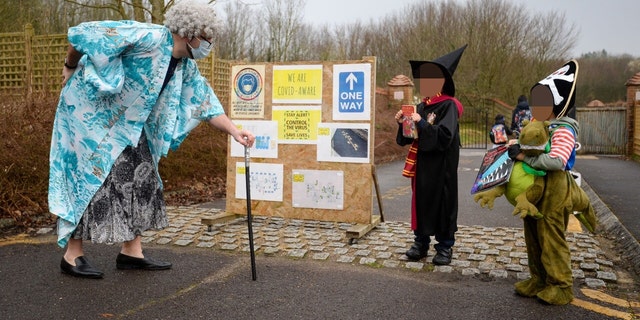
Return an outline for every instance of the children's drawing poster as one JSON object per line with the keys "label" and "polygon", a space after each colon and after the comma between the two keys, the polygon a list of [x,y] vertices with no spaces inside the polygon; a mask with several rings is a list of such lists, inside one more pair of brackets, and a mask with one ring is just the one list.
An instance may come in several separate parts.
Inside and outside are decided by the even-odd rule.
{"label": "children's drawing poster", "polygon": [[264,118],[264,89],[265,69],[265,65],[237,65],[232,67],[232,88],[230,114],[231,118]]}
{"label": "children's drawing poster", "polygon": [[343,123],[318,123],[317,150],[317,161],[339,162],[360,163],[370,163],[370,156],[369,140],[370,135],[369,124]]}
{"label": "children's drawing poster", "polygon": [[344,171],[320,170],[308,170],[294,169],[292,172],[292,207],[342,210],[344,199]]}
{"label": "children's drawing poster", "polygon": [[317,139],[317,128],[318,124],[321,120],[321,106],[274,106],[272,109],[272,120],[278,121],[278,143],[287,144],[315,144]]}
{"label": "children's drawing poster", "polygon": [[[255,163],[249,163],[249,180],[251,200],[259,200],[283,202],[283,164]],[[235,197],[238,199],[247,199],[246,186],[246,167],[244,162],[236,162],[236,180]]]}
{"label": "children's drawing poster", "polygon": [[[278,158],[278,121],[256,120],[234,120],[234,124],[239,128],[251,131],[255,137],[254,145],[250,148],[249,152],[251,158]],[[244,157],[244,148],[246,148],[231,137],[231,144],[230,155],[233,157]]]}
{"label": "children's drawing poster", "polygon": [[272,90],[272,104],[322,104],[323,74],[323,65],[273,65]]}

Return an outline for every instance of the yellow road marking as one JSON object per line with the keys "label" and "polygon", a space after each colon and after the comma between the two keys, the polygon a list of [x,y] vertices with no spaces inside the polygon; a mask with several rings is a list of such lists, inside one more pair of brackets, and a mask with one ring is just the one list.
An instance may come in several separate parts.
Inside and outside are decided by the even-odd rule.
{"label": "yellow road marking", "polygon": [[616,305],[621,307],[625,307],[640,308],[640,302],[629,301],[611,296],[603,292],[597,290],[589,289],[581,289],[581,292],[588,297],[594,299]]}
{"label": "yellow road marking", "polygon": [[597,160],[598,158],[597,156],[589,155],[576,155],[577,160],[578,159],[582,159]]}
{"label": "yellow road marking", "polygon": [[567,228],[567,231],[572,232],[580,233],[583,232],[581,224],[574,215],[570,215]]}
{"label": "yellow road marking", "polygon": [[13,236],[0,240],[0,246],[4,246],[18,244],[36,244],[49,243],[56,240],[54,236],[43,236],[33,237],[27,234],[21,234]]}
{"label": "yellow road marking", "polygon": [[631,320],[633,319],[631,314],[615,310],[605,307],[589,302],[575,298],[571,303],[576,306],[602,314],[608,316],[626,320]]}
{"label": "yellow road marking", "polygon": [[397,187],[387,191],[386,193],[382,195],[382,199],[393,199],[397,196],[401,196],[404,195],[409,194],[411,190],[411,186],[400,186],[402,187]]}

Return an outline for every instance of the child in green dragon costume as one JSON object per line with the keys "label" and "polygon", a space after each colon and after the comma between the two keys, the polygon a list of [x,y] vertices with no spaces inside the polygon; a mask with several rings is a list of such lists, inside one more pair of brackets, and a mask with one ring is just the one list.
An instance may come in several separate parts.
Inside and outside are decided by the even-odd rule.
{"label": "child in green dragon costume", "polygon": [[577,184],[569,171],[575,162],[575,149],[579,127],[578,123],[574,118],[575,82],[578,72],[578,65],[575,60],[571,60],[558,70],[536,84],[531,90],[531,108],[534,118],[542,121],[549,126],[550,137],[536,147],[525,140],[534,140],[524,134],[529,124],[524,128],[519,143],[509,147],[509,156],[529,169],[517,171],[515,166],[509,184],[514,180],[533,181],[522,193],[522,183],[518,191],[509,193],[509,186],[505,189],[488,190],[476,195],[474,199],[482,205],[492,207],[494,197],[505,193],[510,202],[515,206],[514,214],[519,214],[523,217],[525,239],[531,278],[515,284],[516,294],[527,297],[535,297],[544,303],[559,305],[567,304],[573,300],[573,280],[571,266],[570,250],[565,237],[565,233],[570,215],[574,214],[593,233],[596,223],[595,213],[585,193]]}

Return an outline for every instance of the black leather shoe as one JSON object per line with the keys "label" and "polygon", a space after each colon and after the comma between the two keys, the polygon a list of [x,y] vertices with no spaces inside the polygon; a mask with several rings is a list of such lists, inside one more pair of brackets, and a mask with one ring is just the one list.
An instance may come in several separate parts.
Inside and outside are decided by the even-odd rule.
{"label": "black leather shoe", "polygon": [[447,249],[443,249],[437,250],[437,252],[433,259],[433,264],[438,265],[448,265],[451,263],[452,257],[452,249],[450,248],[445,248]]}
{"label": "black leather shoe", "polygon": [[75,259],[75,267],[66,261],[63,256],[60,265],[61,271],[66,274],[77,277],[86,278],[99,279],[103,278],[103,272],[100,271],[94,268],[84,256],[80,256]]}
{"label": "black leather shoe", "polygon": [[418,242],[414,242],[414,243],[410,248],[405,254],[409,259],[413,261],[417,261],[427,256],[428,254],[428,246]]}
{"label": "black leather shoe", "polygon": [[119,253],[116,260],[116,265],[117,269],[124,270],[138,269],[151,270],[163,270],[170,269],[173,265],[169,262],[157,261],[150,258],[138,258]]}

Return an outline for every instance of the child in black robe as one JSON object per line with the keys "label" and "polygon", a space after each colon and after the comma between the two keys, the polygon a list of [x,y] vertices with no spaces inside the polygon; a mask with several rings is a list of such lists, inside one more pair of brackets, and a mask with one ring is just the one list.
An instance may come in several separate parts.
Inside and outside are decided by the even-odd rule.
{"label": "child in black robe", "polygon": [[455,87],[452,77],[466,45],[446,55],[431,61],[410,61],[414,79],[418,82],[420,94],[424,98],[410,117],[415,123],[418,132],[417,139],[404,137],[402,128],[403,116],[401,109],[396,115],[399,126],[396,142],[400,145],[411,145],[403,173],[407,177],[411,178],[412,194],[412,229],[415,235],[415,242],[405,254],[411,260],[417,261],[427,256],[431,236],[435,236],[437,242],[434,246],[436,253],[432,262],[437,265],[447,265],[451,263],[453,246],[457,229],[458,197],[457,169],[459,160],[460,140],[458,120],[463,110],[462,104],[455,98]]}

